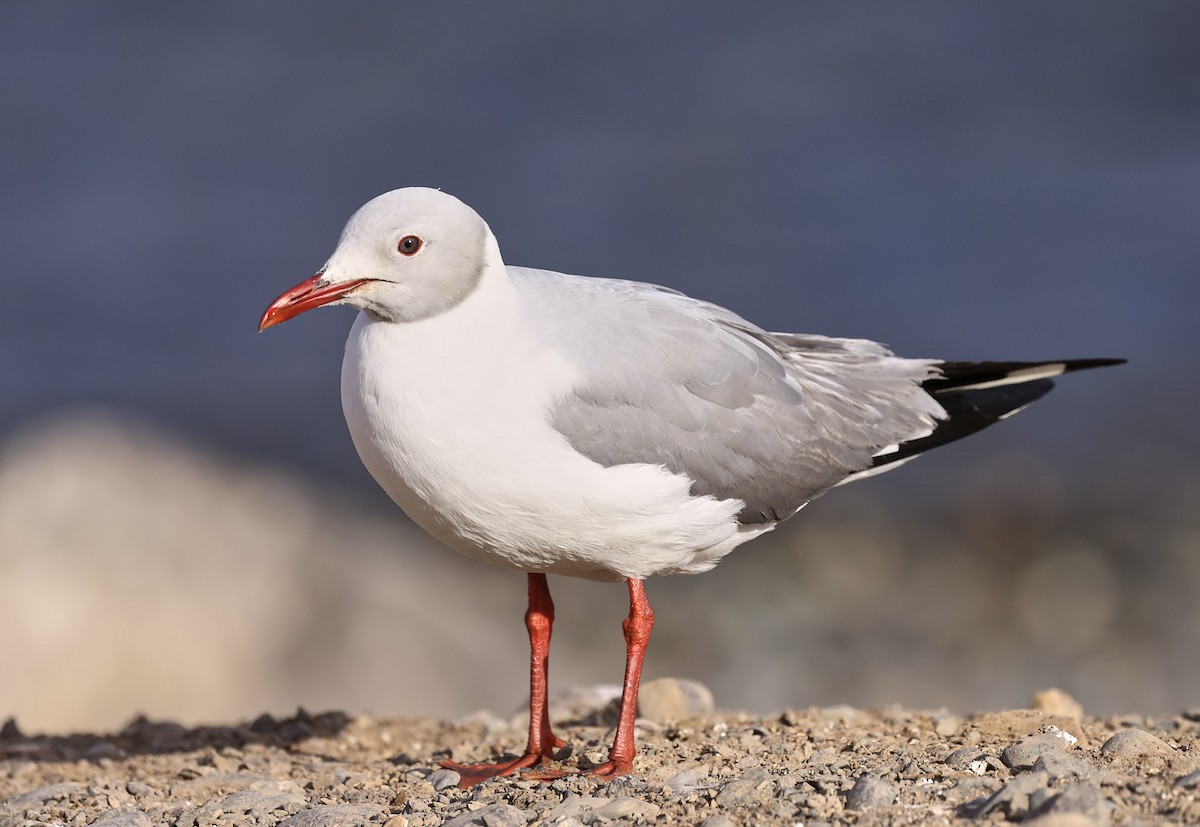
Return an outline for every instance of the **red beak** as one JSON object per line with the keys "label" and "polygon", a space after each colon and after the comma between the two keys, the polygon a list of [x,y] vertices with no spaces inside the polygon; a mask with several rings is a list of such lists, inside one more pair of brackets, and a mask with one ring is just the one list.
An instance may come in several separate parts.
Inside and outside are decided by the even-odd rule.
{"label": "red beak", "polygon": [[259,332],[288,320],[308,310],[342,299],[356,289],[372,281],[371,279],[360,279],[328,285],[320,284],[324,273],[319,273],[279,295],[265,310],[260,320],[258,328]]}

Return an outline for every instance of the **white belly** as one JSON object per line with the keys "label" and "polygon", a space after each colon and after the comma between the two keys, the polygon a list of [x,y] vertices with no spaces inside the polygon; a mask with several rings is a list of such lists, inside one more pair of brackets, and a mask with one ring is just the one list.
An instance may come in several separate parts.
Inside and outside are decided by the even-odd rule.
{"label": "white belly", "polygon": [[360,314],[348,339],[342,375],[343,408],[354,443],[365,465],[382,487],[411,518],[446,545],[477,559],[522,570],[563,574],[601,580],[707,570],[735,546],[766,529],[740,530],[735,518],[741,501],[690,496],[690,480],[654,465],[634,464],[605,468],[577,453],[549,424],[549,409],[578,379],[573,366],[535,340],[514,315],[496,311],[496,297],[475,295],[447,314],[410,324],[379,322]]}

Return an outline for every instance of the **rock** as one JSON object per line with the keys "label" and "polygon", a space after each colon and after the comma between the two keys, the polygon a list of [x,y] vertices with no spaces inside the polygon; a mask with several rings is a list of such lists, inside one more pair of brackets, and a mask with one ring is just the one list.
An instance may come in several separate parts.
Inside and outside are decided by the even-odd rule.
{"label": "rock", "polygon": [[727,783],[720,789],[715,798],[716,803],[724,807],[752,807],[765,805],[773,798],[775,784],[764,769],[756,769],[748,772],[742,776]]}
{"label": "rock", "polygon": [[1091,777],[1096,771],[1095,767],[1084,759],[1066,752],[1051,751],[1041,754],[1033,765],[1032,770],[1045,772],[1051,780],[1055,780],[1074,777],[1084,779]]}
{"label": "rock", "polygon": [[939,736],[948,738],[957,735],[962,728],[963,724],[963,719],[959,716],[945,712],[934,714],[931,720],[935,731]]}
{"label": "rock", "polygon": [[1022,827],[1101,827],[1099,823],[1086,816],[1076,813],[1053,813],[1027,820],[1022,823]]}
{"label": "rock", "polygon": [[267,814],[279,809],[297,812],[307,801],[307,796],[294,784],[287,782],[293,789],[255,789],[239,791],[206,803],[201,809],[202,813],[220,811],[227,814],[247,815],[252,814]]}
{"label": "rock", "polygon": [[33,807],[45,805],[49,802],[67,798],[76,793],[85,790],[84,785],[71,782],[62,782],[41,787],[12,797],[0,802],[0,810],[18,811]]}
{"label": "rock", "polygon": [[458,785],[461,780],[461,775],[456,771],[444,768],[440,768],[429,775],[425,780],[434,786],[435,791],[441,791]]}
{"label": "rock", "polygon": [[1070,695],[1062,690],[1054,687],[1034,694],[1031,704],[1032,709],[1063,717],[1079,720],[1083,718],[1084,711],[1081,704]]}
{"label": "rock", "polygon": [[1111,819],[1111,808],[1099,789],[1087,784],[1075,784],[1049,799],[1046,803],[1039,808],[1036,814],[1064,814],[1068,813],[1081,815],[1100,825],[1108,825]]}
{"label": "rock", "polygon": [[[560,690],[553,690],[549,700],[551,721],[567,720],[576,721],[602,714],[612,703],[620,701],[622,686],[613,684],[600,684],[588,686],[568,686]],[[527,725],[528,717],[526,713],[523,721]]]}
{"label": "rock", "polygon": [[279,823],[278,827],[367,827],[373,818],[379,815],[383,809],[383,805],[345,804],[333,804],[314,807],[299,812]]}
{"label": "rock", "polygon": [[441,827],[524,827],[528,820],[525,811],[511,805],[502,803],[493,803],[473,812],[466,813],[444,822]]}
{"label": "rock", "polygon": [[1197,770],[1176,780],[1174,784],[1175,787],[1184,788],[1200,787],[1200,770]]}
{"label": "rock", "polygon": [[1150,756],[1166,758],[1173,756],[1174,750],[1167,744],[1152,734],[1140,729],[1130,729],[1117,733],[1108,739],[1100,748],[1100,753],[1107,756],[1123,758],[1136,758]]}
{"label": "rock", "polygon": [[615,799],[594,811],[595,817],[611,820],[636,817],[641,817],[647,820],[651,820],[657,816],[661,808],[650,802],[630,797],[623,797]]}
{"label": "rock", "polygon": [[655,680],[642,685],[638,697],[638,716],[660,723],[672,723],[690,718],[705,716],[712,713],[715,707],[713,696],[707,687],[695,681],[683,679],[664,678]]}
{"label": "rock", "polygon": [[1049,779],[1045,773],[1031,772],[1016,777],[1005,785],[982,804],[976,815],[982,816],[998,810],[1012,819],[1017,820],[1024,816],[1031,808],[1030,798],[1040,791],[1045,790]]}
{"label": "rock", "polygon": [[564,800],[547,811],[544,816],[544,820],[550,821],[558,818],[578,816],[583,813],[589,813],[611,802],[610,798],[583,796],[569,793]]}
{"label": "rock", "polygon": [[951,752],[943,759],[943,763],[951,767],[961,769],[965,769],[973,762],[980,760],[985,760],[988,756],[984,751],[976,747],[962,747]]}
{"label": "rock", "polygon": [[1045,753],[1065,751],[1069,745],[1065,740],[1059,737],[1057,733],[1047,732],[1041,734],[1024,737],[1011,744],[1002,751],[1000,757],[1003,763],[1007,766],[1014,769],[1026,769],[1032,767],[1039,757]]}
{"label": "rock", "polygon": [[710,770],[707,766],[701,765],[679,772],[664,782],[664,786],[674,793],[683,794],[701,787],[708,778]]}
{"label": "rock", "polygon": [[153,823],[146,813],[138,809],[132,808],[112,810],[102,814],[90,823],[95,827],[153,827]]}
{"label": "rock", "polygon": [[708,817],[701,822],[699,827],[739,827],[729,816],[719,814]]}
{"label": "rock", "polygon": [[13,742],[23,740],[25,737],[18,725],[15,718],[10,716],[4,720],[3,724],[0,728],[0,742]]}
{"label": "rock", "polygon": [[846,797],[846,805],[848,809],[857,810],[863,810],[888,806],[895,802],[898,792],[895,786],[889,782],[878,777],[867,775],[863,775],[857,779]]}

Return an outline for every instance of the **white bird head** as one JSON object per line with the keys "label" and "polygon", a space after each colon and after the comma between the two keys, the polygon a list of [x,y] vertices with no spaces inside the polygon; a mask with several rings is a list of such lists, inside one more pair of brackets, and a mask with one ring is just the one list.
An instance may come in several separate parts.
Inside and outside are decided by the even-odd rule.
{"label": "white bird head", "polygon": [[498,247],[488,226],[475,211],[451,195],[432,189],[415,187],[394,190],[374,198],[358,210],[346,224],[334,254],[317,274],[283,293],[270,304],[259,321],[260,331],[322,305],[349,304],[386,321],[411,322],[437,315],[460,303],[475,289],[489,264],[501,262]]}

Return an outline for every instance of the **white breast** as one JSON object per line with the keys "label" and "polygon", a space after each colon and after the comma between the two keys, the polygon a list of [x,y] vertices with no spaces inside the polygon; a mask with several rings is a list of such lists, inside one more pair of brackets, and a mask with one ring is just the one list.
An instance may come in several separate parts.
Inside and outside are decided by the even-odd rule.
{"label": "white breast", "polygon": [[364,314],[357,319],[348,340],[342,375],[343,408],[353,440],[365,466],[396,503],[429,533],[456,550],[481,560],[525,570],[601,579],[708,570],[730,549],[760,532],[739,531],[735,518],[741,501],[690,496],[690,480],[653,465],[634,464],[605,468],[575,452],[549,424],[550,407],[580,380],[577,367],[526,325],[519,299],[502,267],[491,267],[472,296],[441,316],[408,324],[374,321]]}

